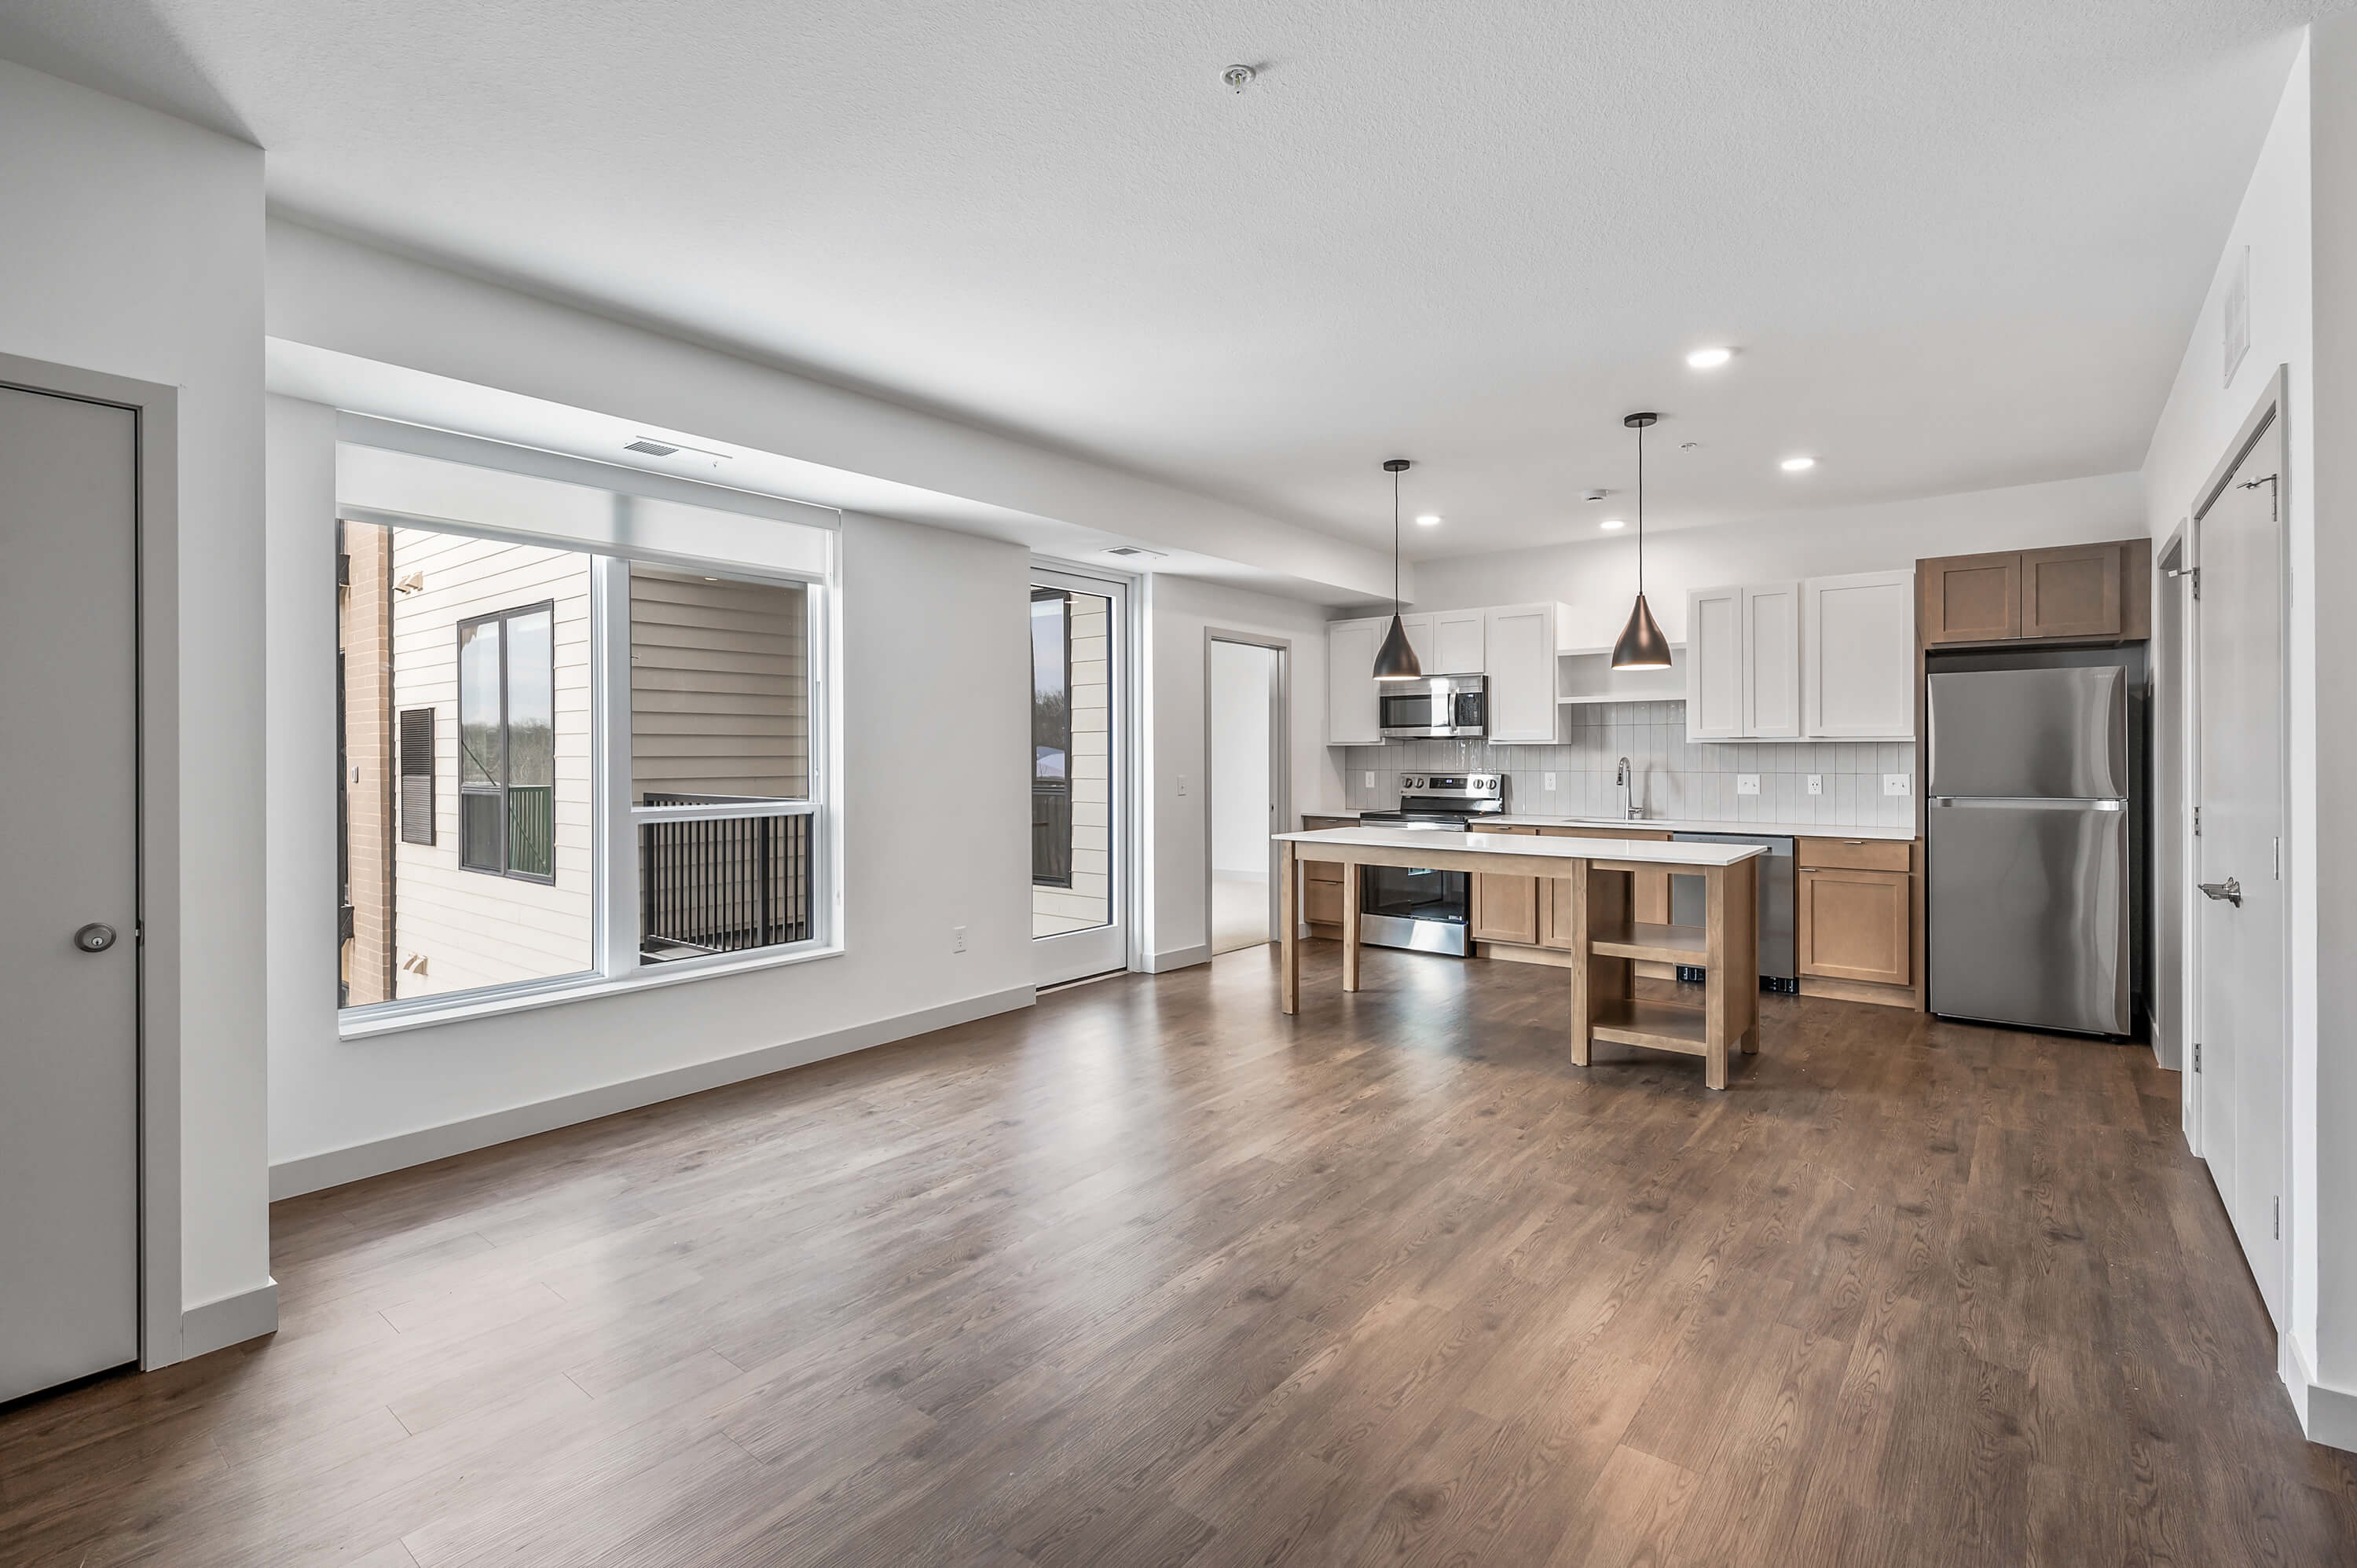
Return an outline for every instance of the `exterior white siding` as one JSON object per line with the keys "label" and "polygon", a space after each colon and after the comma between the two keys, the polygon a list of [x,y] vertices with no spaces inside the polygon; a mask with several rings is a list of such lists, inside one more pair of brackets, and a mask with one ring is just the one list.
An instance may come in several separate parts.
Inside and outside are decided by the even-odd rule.
{"label": "exterior white siding", "polygon": [[1033,891],[1035,938],[1105,925],[1111,918],[1110,853],[1110,688],[1109,599],[1076,591],[1071,601],[1071,745],[1070,762],[1072,823],[1071,886],[1065,888],[1035,885]]}
{"label": "exterior white siding", "polygon": [[809,794],[809,730],[806,590],[798,585],[749,583],[634,566],[630,569],[633,800],[643,802],[648,792],[807,798]]}
{"label": "exterior white siding", "polygon": [[[394,906],[396,995],[404,999],[582,972],[594,965],[591,739],[590,560],[584,554],[416,530],[393,530],[394,712],[429,706],[435,711],[435,843],[397,844]],[[548,601],[554,601],[554,882],[545,883],[461,868],[459,861],[457,636],[464,619]]]}

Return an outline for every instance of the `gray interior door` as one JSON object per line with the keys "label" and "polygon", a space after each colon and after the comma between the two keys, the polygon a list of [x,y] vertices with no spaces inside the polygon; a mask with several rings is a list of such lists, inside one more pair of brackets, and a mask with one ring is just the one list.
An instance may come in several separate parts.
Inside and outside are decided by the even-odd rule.
{"label": "gray interior door", "polygon": [[0,1401],[136,1359],[138,1240],[136,869],[135,416],[121,408],[0,387]]}

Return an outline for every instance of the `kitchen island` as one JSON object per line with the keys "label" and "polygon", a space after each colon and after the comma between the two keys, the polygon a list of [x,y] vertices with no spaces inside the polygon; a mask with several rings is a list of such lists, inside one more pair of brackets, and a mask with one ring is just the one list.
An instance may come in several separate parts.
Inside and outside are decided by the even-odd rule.
{"label": "kitchen island", "polygon": [[[1757,1050],[1757,845],[1590,838],[1538,838],[1403,828],[1359,827],[1280,834],[1280,1005],[1288,1015],[1298,1009],[1300,871],[1305,863],[1335,863],[1343,869],[1343,991],[1360,989],[1361,945],[1357,918],[1361,867],[1374,865],[1537,876],[1567,884],[1573,938],[1568,974],[1571,1061],[1586,1068],[1596,1040],[1614,1042],[1703,1057],[1709,1088],[1726,1088],[1729,1052]],[[1632,876],[1666,867],[1702,877],[1706,886],[1705,924],[1689,928],[1635,920]],[[1631,966],[1639,960],[1701,967],[1707,971],[1703,1004],[1638,998]]]}

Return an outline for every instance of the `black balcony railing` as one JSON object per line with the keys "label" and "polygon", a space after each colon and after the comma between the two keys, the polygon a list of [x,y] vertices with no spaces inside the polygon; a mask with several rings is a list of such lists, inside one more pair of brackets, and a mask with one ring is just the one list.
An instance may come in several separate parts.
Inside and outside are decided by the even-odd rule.
{"label": "black balcony railing", "polygon": [[1072,805],[1070,786],[1063,780],[1034,780],[1032,791],[1032,881],[1035,886],[1070,887],[1072,875]]}
{"label": "black balcony railing", "polygon": [[[813,935],[812,815],[797,813],[641,822],[639,826],[641,957],[651,962],[806,940]],[[728,796],[650,793],[644,805],[666,806],[739,803]]]}

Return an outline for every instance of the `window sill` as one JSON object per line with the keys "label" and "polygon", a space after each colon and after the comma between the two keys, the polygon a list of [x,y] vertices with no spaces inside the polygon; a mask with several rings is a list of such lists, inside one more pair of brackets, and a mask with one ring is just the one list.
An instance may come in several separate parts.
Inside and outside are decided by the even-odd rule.
{"label": "window sill", "polygon": [[750,972],[842,956],[845,950],[840,942],[823,946],[798,946],[790,950],[734,958],[719,955],[642,967],[618,977],[587,976],[516,989],[457,995],[443,1005],[424,998],[414,1008],[399,1004],[375,1004],[402,1010],[339,1018],[339,1036],[343,1040],[359,1040],[524,1012],[576,1002],[615,996],[720,976]]}

